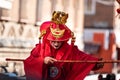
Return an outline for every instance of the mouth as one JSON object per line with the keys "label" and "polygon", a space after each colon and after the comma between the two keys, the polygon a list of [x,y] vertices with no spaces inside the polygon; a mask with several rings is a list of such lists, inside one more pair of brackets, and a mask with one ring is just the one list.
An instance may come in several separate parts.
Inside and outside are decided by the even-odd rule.
{"label": "mouth", "polygon": [[60,46],[55,46],[55,49],[58,49],[59,47]]}

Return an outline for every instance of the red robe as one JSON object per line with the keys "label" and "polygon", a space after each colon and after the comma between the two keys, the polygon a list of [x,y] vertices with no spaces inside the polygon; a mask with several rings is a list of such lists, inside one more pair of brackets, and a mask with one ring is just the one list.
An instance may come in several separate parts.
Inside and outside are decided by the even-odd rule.
{"label": "red robe", "polygon": [[35,48],[31,51],[31,55],[24,61],[24,68],[27,80],[83,80],[85,77],[91,70],[95,65],[96,64],[90,63],[71,63],[57,62],[52,65],[48,65],[44,64],[44,57],[49,56],[56,58],[58,60],[98,60],[98,59],[87,54],[86,54],[78,49],[77,46],[73,46],[66,43],[64,43],[64,45],[58,50],[56,50],[52,48],[47,44],[43,45],[44,44],[37,44]]}

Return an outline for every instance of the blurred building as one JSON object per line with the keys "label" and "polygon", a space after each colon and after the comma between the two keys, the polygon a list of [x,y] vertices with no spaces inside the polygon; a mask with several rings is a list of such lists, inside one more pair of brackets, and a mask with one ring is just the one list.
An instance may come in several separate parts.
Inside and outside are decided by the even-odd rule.
{"label": "blurred building", "polygon": [[[118,54],[117,56],[116,49],[116,44],[120,43],[120,39],[119,37],[120,33],[117,32],[120,32],[120,24],[119,20],[120,20],[119,16],[116,17],[117,14],[116,9],[119,8],[119,4],[114,0],[85,0],[85,11],[84,34],[84,43],[85,45],[84,50],[90,54],[94,56],[100,57],[104,59],[105,60],[117,60]],[[98,71],[95,72],[98,73],[114,73],[118,72],[118,67],[117,69],[116,64],[110,63],[106,63],[102,69]],[[118,33],[117,35],[114,33]],[[117,38],[117,42],[116,40]]]}

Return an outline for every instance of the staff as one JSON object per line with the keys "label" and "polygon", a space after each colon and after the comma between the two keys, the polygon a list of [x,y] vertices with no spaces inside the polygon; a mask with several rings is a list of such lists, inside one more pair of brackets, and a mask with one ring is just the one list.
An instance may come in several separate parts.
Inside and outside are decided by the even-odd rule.
{"label": "staff", "polygon": [[[120,60],[108,60],[96,61],[91,61],[85,60],[87,61],[75,60],[57,60],[57,62],[61,62],[70,63],[77,63],[75,62],[80,63],[120,63]],[[6,61],[24,61],[24,59],[18,59],[6,58]]]}

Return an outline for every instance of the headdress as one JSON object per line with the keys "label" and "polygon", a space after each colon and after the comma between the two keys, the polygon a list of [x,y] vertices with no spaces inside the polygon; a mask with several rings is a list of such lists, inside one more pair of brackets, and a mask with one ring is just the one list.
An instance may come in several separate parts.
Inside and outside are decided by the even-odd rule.
{"label": "headdress", "polygon": [[75,41],[75,38],[73,32],[64,24],[67,22],[68,14],[64,12],[58,11],[54,11],[52,15],[52,17],[51,21],[45,22],[40,26],[40,30],[41,34],[39,39],[42,39],[40,38],[46,36],[46,39],[54,41],[66,41],[70,39],[71,37],[72,39],[72,43],[76,42]]}

